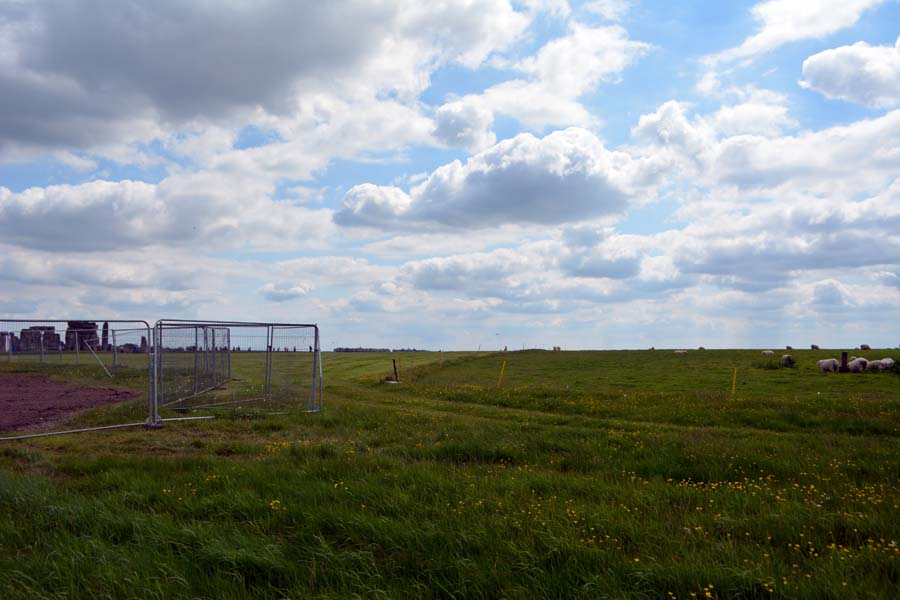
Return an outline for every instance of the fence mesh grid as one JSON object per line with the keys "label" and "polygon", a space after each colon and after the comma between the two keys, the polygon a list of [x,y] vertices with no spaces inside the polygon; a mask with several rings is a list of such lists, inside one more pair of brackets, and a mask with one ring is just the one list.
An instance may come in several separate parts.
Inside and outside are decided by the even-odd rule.
{"label": "fence mesh grid", "polygon": [[248,406],[281,410],[294,406],[304,406],[307,410],[316,411],[321,409],[321,375],[319,357],[318,328],[314,325],[287,325],[259,323],[183,322],[159,321],[154,329],[156,358],[157,406],[163,421],[171,410],[179,413],[220,408],[241,408]]}
{"label": "fence mesh grid", "polygon": [[159,408],[175,408],[192,405],[191,399],[227,383],[230,378],[230,333],[227,328],[203,325],[174,327],[167,329],[160,354],[161,359],[158,363],[158,384],[162,392]]}
{"label": "fence mesh grid", "polygon": [[[62,383],[69,380],[84,388],[124,387],[145,390],[142,398],[132,398],[108,417],[106,424],[131,420],[146,420],[152,413],[151,366],[151,328],[145,321],[101,319],[67,320],[34,320],[0,320],[0,370],[7,375],[28,375],[28,380],[18,380],[17,391],[6,389],[4,396],[4,418],[0,420],[0,432],[46,430],[50,433],[63,429],[70,413],[92,406],[91,393],[79,393],[77,401]],[[50,385],[45,378],[31,376],[42,374],[51,375],[60,385]]]}

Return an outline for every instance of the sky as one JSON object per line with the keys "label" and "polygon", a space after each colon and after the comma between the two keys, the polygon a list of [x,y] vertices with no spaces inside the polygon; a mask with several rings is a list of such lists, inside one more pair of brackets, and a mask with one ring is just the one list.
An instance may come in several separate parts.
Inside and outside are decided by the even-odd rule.
{"label": "sky", "polygon": [[541,348],[806,347],[900,346],[900,7],[896,0],[768,0],[757,2],[615,0],[265,1],[0,0],[0,318],[176,318],[319,323],[324,349],[343,346],[445,349]]}

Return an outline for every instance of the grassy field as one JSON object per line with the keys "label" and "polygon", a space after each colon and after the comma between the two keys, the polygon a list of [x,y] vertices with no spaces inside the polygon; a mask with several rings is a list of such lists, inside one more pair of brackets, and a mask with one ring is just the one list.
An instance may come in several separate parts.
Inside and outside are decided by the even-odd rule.
{"label": "grassy field", "polygon": [[[325,354],[325,409],[322,413],[267,415],[234,411],[217,420],[171,424],[159,431],[119,430],[1,444],[0,452],[0,598],[298,598],[315,597],[604,598],[897,598],[900,584],[900,376],[896,373],[822,374],[813,363],[836,352],[796,350],[797,368],[779,368],[755,351],[697,351],[681,357],[665,351],[528,353]],[[25,369],[86,381],[98,376],[86,367],[0,365],[0,372]],[[80,416],[73,424],[109,423],[130,407],[111,407]],[[402,384],[385,383],[393,358],[400,358]],[[875,352],[865,356],[900,358],[900,352]]]}

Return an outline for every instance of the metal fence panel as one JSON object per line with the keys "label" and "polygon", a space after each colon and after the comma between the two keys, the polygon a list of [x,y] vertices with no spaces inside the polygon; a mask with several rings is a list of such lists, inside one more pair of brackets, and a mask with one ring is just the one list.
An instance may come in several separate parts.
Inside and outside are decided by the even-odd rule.
{"label": "metal fence panel", "polygon": [[252,407],[257,410],[282,410],[301,407],[313,413],[322,409],[322,378],[318,327],[313,324],[162,320],[154,328],[154,340],[157,419],[161,422],[175,417],[170,415],[229,408],[234,409]]}
{"label": "metal fence panel", "polygon": [[27,320],[0,320],[0,380],[6,378],[4,414],[0,418],[0,440],[56,434],[67,432],[64,424],[75,412],[93,406],[92,397],[97,395],[99,403],[104,388],[143,388],[145,399],[126,401],[106,418],[112,422],[80,430],[152,424],[154,395],[152,374],[151,329],[146,321],[109,319],[56,320],[52,319],[31,319]]}

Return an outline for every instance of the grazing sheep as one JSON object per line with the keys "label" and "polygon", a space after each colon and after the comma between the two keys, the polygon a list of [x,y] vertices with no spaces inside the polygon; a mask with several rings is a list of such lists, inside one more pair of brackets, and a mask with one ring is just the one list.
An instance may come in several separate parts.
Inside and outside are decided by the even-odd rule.
{"label": "grazing sheep", "polygon": [[793,347],[789,345],[787,345],[785,349],[788,350],[793,350]]}
{"label": "grazing sheep", "polygon": [[884,358],[880,360],[880,361],[882,365],[882,369],[885,370],[889,370],[893,368],[895,364],[895,360],[892,358]]}
{"label": "grazing sheep", "polygon": [[884,368],[881,360],[872,360],[867,363],[866,370],[869,371],[879,371],[884,370]]}
{"label": "grazing sheep", "polygon": [[816,365],[821,371],[826,372],[838,372],[840,365],[839,360],[832,358],[817,361]]}
{"label": "grazing sheep", "polygon": [[786,354],[781,357],[781,362],[782,366],[790,368],[794,366],[796,363],[795,359],[790,354]]}
{"label": "grazing sheep", "polygon": [[871,347],[867,344],[861,344],[860,347],[861,350],[871,350]]}
{"label": "grazing sheep", "polygon": [[683,355],[685,355],[689,352],[686,350],[676,350],[675,349],[674,354]]}
{"label": "grazing sheep", "polygon": [[811,344],[811,349],[814,350],[819,350],[820,348],[819,346],[815,344]]}
{"label": "grazing sheep", "polygon": [[774,352],[770,350],[764,350],[763,352],[762,350],[762,355],[770,356],[775,354],[774,353]]}
{"label": "grazing sheep", "polygon": [[868,364],[868,360],[860,357],[848,363],[848,368],[849,372],[855,373],[859,373],[864,372]]}
{"label": "grazing sheep", "polygon": [[698,350],[702,351],[706,349],[704,348],[706,347],[700,346],[699,345]]}

